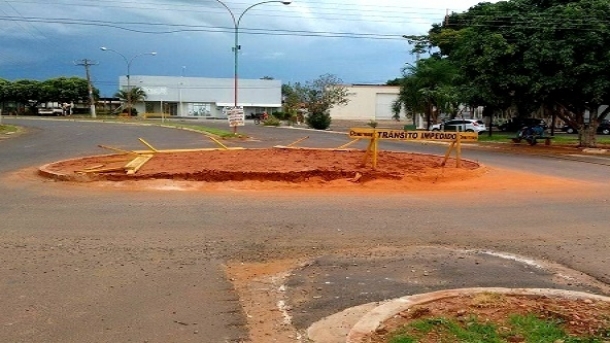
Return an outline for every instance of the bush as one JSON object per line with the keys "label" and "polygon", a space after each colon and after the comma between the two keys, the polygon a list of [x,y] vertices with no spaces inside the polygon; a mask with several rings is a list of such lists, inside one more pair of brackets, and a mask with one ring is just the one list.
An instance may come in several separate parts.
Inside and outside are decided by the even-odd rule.
{"label": "bush", "polygon": [[287,112],[277,111],[275,113],[274,111],[271,115],[275,117],[279,120],[287,120],[288,113]]}
{"label": "bush", "polygon": [[367,125],[373,128],[375,128],[379,125],[378,124],[376,121],[372,120],[371,119]]}
{"label": "bush", "polygon": [[[137,116],[138,114],[138,113],[137,109],[132,107],[131,110],[131,116]],[[128,114],[129,112],[129,108],[124,108],[122,111],[122,113]]]}
{"label": "bush", "polygon": [[13,107],[7,106],[6,108],[5,106],[2,112],[3,115],[17,115],[18,111],[19,110],[15,107]]}
{"label": "bush", "polygon": [[315,112],[311,113],[306,117],[306,121],[309,127],[319,130],[325,130],[329,128],[332,121],[330,114],[326,111],[322,112]]}
{"label": "bush", "polygon": [[280,126],[280,120],[276,117],[274,115],[270,115],[267,119],[263,121],[263,125],[268,126]]}

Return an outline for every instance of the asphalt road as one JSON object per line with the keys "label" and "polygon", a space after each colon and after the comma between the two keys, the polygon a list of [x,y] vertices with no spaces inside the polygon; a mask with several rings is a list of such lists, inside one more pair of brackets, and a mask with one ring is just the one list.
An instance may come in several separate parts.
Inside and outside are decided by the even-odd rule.
{"label": "asphalt road", "polygon": [[[149,126],[45,120],[8,120],[4,121],[29,128],[25,135],[0,141],[0,311],[0,342],[237,342],[247,338],[246,317],[233,286],[222,270],[228,262],[266,262],[278,259],[310,257],[318,262],[296,271],[289,282],[296,326],[303,328],[325,315],[363,301],[377,300],[398,294],[397,288],[409,292],[455,286],[557,286],[556,275],[516,264],[510,273],[497,266],[511,267],[495,258],[469,255],[454,257],[464,251],[487,250],[512,254],[560,265],[592,279],[592,283],[564,281],[564,286],[606,294],[604,284],[610,284],[609,168],[602,157],[575,156],[571,159],[501,152],[490,149],[465,149],[465,157],[492,167],[508,168],[561,178],[582,184],[582,190],[542,192],[533,184],[482,196],[478,192],[466,190],[452,197],[421,193],[385,195],[373,194],[288,194],[239,192],[228,189],[225,194],[97,188],[89,185],[73,186],[34,177],[32,168],[62,159],[107,152],[97,144],[134,149],[144,148],[137,138],[142,138],[159,148],[191,148],[215,145],[199,133]],[[249,147],[285,145],[308,135],[307,146],[336,147],[348,141],[343,134],[249,126],[240,129],[254,138],[233,144]],[[446,146],[430,144],[383,143],[386,149],[441,154]],[[447,253],[411,251],[422,246],[450,248]],[[398,275],[405,270],[417,274],[421,284],[409,285],[408,278]],[[374,255],[381,249],[397,250],[402,253]],[[384,277],[402,282],[374,283]],[[358,288],[363,283],[373,285],[367,290]],[[355,253],[338,256],[345,249]],[[359,279],[353,284],[338,281]],[[336,298],[343,293],[348,300]]]}

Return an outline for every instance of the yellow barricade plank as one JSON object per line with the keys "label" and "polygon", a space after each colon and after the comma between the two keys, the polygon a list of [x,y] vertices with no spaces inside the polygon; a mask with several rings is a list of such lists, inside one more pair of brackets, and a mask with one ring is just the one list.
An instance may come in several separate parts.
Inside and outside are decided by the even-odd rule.
{"label": "yellow barricade plank", "polygon": [[126,164],[124,168],[127,172],[127,174],[135,174],[144,164],[150,160],[153,156],[152,154],[148,154],[146,155],[141,155],[137,157],[133,160]]}
{"label": "yellow barricade plank", "polygon": [[364,164],[366,165],[371,154],[373,170],[375,170],[377,165],[378,149],[378,140],[422,141],[439,141],[452,142],[445,155],[442,166],[445,165],[452,151],[455,150],[456,154],[456,167],[461,168],[461,142],[474,142],[478,141],[478,133],[472,132],[452,132],[430,131],[408,131],[387,129],[365,128],[351,128],[348,137],[355,140],[343,146],[346,146],[361,139],[369,139],[370,141],[364,157]]}
{"label": "yellow barricade plank", "polygon": [[459,133],[461,142],[468,141],[478,141],[478,134],[473,132],[452,132],[430,131],[409,131],[386,129],[358,128],[351,128],[348,136],[353,139],[372,139],[375,134],[375,139],[386,140],[395,140],[414,141],[418,140],[441,141],[456,141]]}

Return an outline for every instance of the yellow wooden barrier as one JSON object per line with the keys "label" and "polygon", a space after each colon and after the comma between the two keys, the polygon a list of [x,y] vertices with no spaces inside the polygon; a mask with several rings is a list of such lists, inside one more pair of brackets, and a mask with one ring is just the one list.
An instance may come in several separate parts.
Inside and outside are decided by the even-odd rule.
{"label": "yellow wooden barrier", "polygon": [[470,132],[451,132],[429,131],[409,131],[386,129],[360,128],[351,128],[348,136],[355,140],[342,146],[345,147],[350,145],[361,139],[369,139],[370,141],[365,154],[364,163],[367,164],[370,156],[372,159],[373,170],[377,167],[378,144],[378,140],[418,141],[437,141],[452,142],[445,155],[442,165],[444,166],[454,148],[456,152],[456,167],[461,168],[461,142],[466,141],[478,141],[478,133]]}

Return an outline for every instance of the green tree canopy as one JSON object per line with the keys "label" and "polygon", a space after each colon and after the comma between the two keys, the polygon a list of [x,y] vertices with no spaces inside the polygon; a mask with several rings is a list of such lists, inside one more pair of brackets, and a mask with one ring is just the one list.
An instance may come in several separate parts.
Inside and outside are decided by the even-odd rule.
{"label": "green tree canopy", "polygon": [[297,83],[294,84],[293,89],[309,112],[325,112],[336,106],[346,105],[349,100],[347,99],[348,93],[347,89],[343,84],[342,80],[336,76],[331,74],[325,74],[314,80],[306,82],[305,84]]}
{"label": "green tree canopy", "polygon": [[285,112],[291,117],[296,117],[298,112],[301,108],[301,100],[299,96],[290,84],[282,84],[282,91],[283,107]]}
{"label": "green tree canopy", "polygon": [[397,118],[402,108],[407,114],[412,115],[425,112],[428,125],[437,120],[437,114],[440,112],[450,113],[455,114],[460,103],[460,95],[457,88],[458,70],[452,62],[438,56],[434,56],[419,61],[414,65],[408,64],[403,70],[403,76],[399,96],[393,105],[394,118]]}
{"label": "green tree canopy", "polygon": [[[41,95],[42,101],[63,102],[87,102],[89,97],[88,90],[88,84],[86,79],[75,77],[65,78],[67,77],[60,77],[43,81],[41,85]],[[99,91],[94,88],[94,96],[97,92],[99,99]]]}
{"label": "green tree canopy", "polygon": [[145,91],[139,87],[133,87],[129,90],[121,90],[113,95],[123,101],[128,103],[128,106],[131,106],[132,104],[144,101],[148,97]]}
{"label": "green tree canopy", "polygon": [[[583,145],[595,145],[595,131],[597,126],[610,110],[598,111],[601,104],[610,104],[610,0],[512,0],[493,3],[482,3],[463,13],[452,13],[444,22],[433,26],[428,37],[432,45],[439,48],[440,53],[459,67],[463,83],[464,97],[477,104],[499,108],[515,105],[526,112],[534,108],[543,106],[550,110],[554,110],[568,122],[578,126]],[[590,112],[590,126],[584,130],[584,111]]]}
{"label": "green tree canopy", "polygon": [[41,97],[41,82],[34,80],[18,80],[11,83],[8,90],[7,94],[9,99],[18,103],[19,104],[26,106],[34,107],[44,100]]}
{"label": "green tree canopy", "polygon": [[0,78],[0,103],[3,103],[11,98],[9,98],[9,93],[11,85],[11,82],[7,80]]}
{"label": "green tree canopy", "polygon": [[318,129],[325,129],[329,127],[331,122],[329,111],[332,107],[345,105],[349,102],[348,95],[348,89],[343,84],[342,80],[336,76],[331,74],[325,74],[315,80],[306,82],[305,84],[297,83],[293,85],[289,85],[292,97],[305,107],[308,113],[306,120],[311,127]]}
{"label": "green tree canopy", "polygon": [[[24,79],[11,82],[4,80],[0,80],[0,100],[5,101],[13,101],[26,106],[35,107],[39,104],[49,102],[88,102],[88,84],[86,80],[81,78],[75,77],[68,78],[64,77],[60,77],[41,81]],[[94,88],[94,97],[99,95],[99,91]]]}

